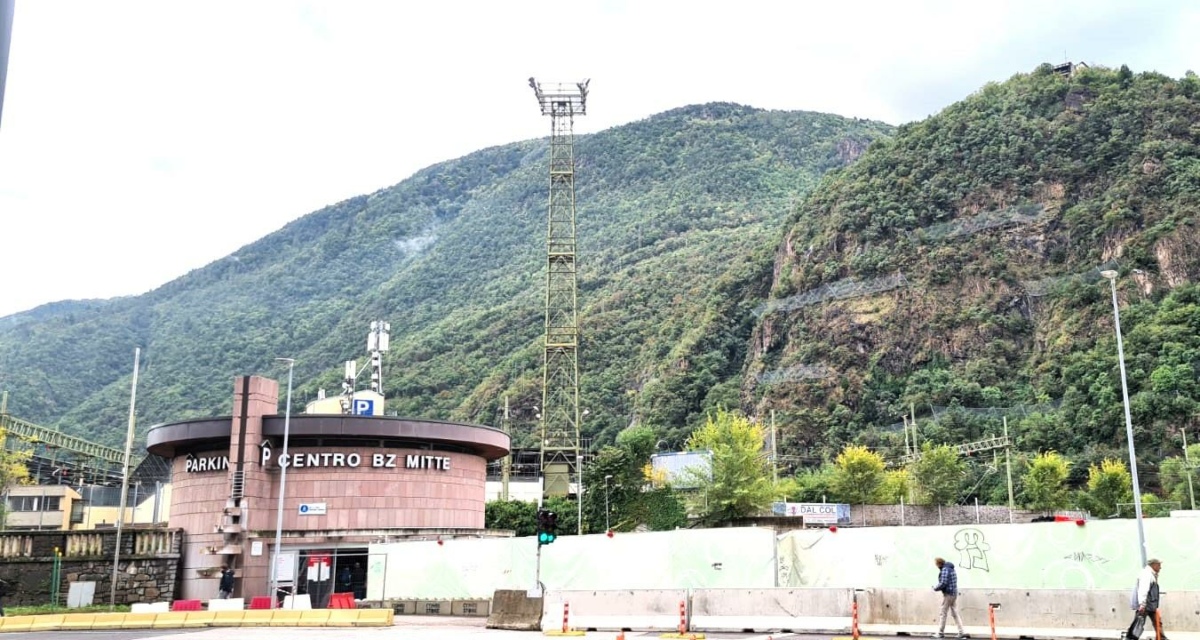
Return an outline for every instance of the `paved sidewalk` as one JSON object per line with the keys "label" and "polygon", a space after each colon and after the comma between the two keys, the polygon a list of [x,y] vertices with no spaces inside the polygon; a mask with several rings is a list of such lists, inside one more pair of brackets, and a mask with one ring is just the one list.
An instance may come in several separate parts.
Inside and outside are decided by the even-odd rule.
{"label": "paved sidewalk", "polygon": [[[319,628],[275,627],[260,627],[233,629],[216,628],[199,631],[165,631],[160,635],[142,640],[229,640],[232,632],[238,640],[453,640],[464,638],[471,640],[535,640],[548,637],[539,632],[486,629],[484,618],[470,618],[443,616],[403,616],[396,616],[393,627]],[[1005,639],[1042,640],[1119,640],[1123,630],[1097,629],[1053,629],[997,628],[997,637]],[[849,640],[849,634],[734,633],[720,632],[705,632],[707,640],[785,640],[818,639]],[[864,625],[861,629],[862,638],[892,640],[898,637],[929,638],[936,630],[936,626]],[[966,626],[966,631],[973,640],[990,640],[991,634],[989,627]],[[615,640],[618,634],[613,631],[598,631],[575,637],[587,640]],[[659,638],[662,632],[634,632],[624,633],[627,640],[649,640]],[[1168,631],[1169,640],[1200,640],[1200,632],[1172,632]],[[1143,636],[1143,640],[1154,640],[1153,632]]]}

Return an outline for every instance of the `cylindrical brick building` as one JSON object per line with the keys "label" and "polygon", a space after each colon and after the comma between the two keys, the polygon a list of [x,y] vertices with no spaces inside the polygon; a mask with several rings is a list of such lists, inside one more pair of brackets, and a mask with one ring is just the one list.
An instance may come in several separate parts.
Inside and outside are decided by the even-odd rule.
{"label": "cylindrical brick building", "polygon": [[[409,538],[484,536],[486,463],[509,454],[510,436],[494,428],[469,424],[378,416],[334,415],[279,415],[277,381],[250,375],[236,380],[232,416],[156,425],[148,431],[147,450],[171,460],[172,493],[169,525],[186,531],[180,581],[182,598],[215,599],[222,565],[233,567],[236,576],[234,597],[268,596],[281,483],[284,487],[281,545],[277,562],[279,583],[289,592],[309,595],[314,606],[322,606],[332,592],[351,591],[360,596],[365,590],[368,543]],[[288,433],[286,455],[283,448],[285,427]]]}

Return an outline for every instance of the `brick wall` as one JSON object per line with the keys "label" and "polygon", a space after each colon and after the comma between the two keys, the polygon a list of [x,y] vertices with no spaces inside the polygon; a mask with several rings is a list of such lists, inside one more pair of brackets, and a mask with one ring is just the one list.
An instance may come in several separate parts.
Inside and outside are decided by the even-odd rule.
{"label": "brick wall", "polygon": [[[70,583],[80,581],[96,582],[94,603],[109,603],[116,536],[116,530],[79,531],[15,532],[0,533],[0,578],[9,583],[10,592],[3,602],[8,605],[42,605],[51,603],[51,594],[57,589],[60,603],[65,605]],[[117,604],[174,600],[183,533],[177,529],[131,529],[122,530],[116,598]],[[51,584],[56,552],[62,555],[59,584]]]}
{"label": "brick wall", "polygon": [[[1030,522],[1042,513],[1018,509],[1010,511],[1007,506],[981,505],[977,508],[973,505],[936,506],[906,505],[851,505],[850,525],[841,526],[912,526],[986,524],[998,524]],[[762,516],[740,520],[737,525],[771,526],[779,532],[803,528],[802,518],[798,517]]]}

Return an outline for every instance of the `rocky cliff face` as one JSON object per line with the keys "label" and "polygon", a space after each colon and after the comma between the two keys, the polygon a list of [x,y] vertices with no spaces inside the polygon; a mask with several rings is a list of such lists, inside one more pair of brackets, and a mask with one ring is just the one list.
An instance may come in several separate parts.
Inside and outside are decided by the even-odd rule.
{"label": "rocky cliff face", "polygon": [[[1120,410],[1084,416],[1081,405],[1112,406],[1107,380],[1113,359],[1111,311],[1100,269],[1119,269],[1122,304],[1159,304],[1174,291],[1192,288],[1200,275],[1200,243],[1196,215],[1200,197],[1200,84],[1194,76],[1177,81],[1159,75],[1092,69],[1064,78],[1043,69],[986,88],[926,121],[902,127],[895,139],[877,143],[854,164],[824,180],[794,215],[775,257],[771,300],[761,310],[744,379],[743,400],[760,416],[774,409],[781,418],[781,445],[798,456],[853,439],[897,448],[900,417],[913,411],[929,418],[946,406],[993,408],[1052,404],[1057,419],[1087,420],[1080,439],[1057,444],[1059,448],[1080,448],[1116,433]],[[990,430],[985,419],[951,426],[950,440]],[[1029,426],[1022,435],[1030,445],[1048,445],[1038,427]],[[1066,362],[1090,359],[1104,359],[1072,372]],[[1146,339],[1145,349],[1171,349],[1169,344]],[[1164,363],[1146,361],[1145,376]],[[1166,414],[1146,415],[1151,424]]]}

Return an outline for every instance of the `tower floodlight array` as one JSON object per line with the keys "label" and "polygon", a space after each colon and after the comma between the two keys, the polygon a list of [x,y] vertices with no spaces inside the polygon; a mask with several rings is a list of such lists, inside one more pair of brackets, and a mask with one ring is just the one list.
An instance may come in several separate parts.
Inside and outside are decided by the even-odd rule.
{"label": "tower floodlight array", "polygon": [[382,369],[381,359],[383,352],[389,351],[389,341],[390,323],[383,321],[372,321],[370,325],[370,332],[368,336],[368,350],[371,356],[371,390],[383,396]]}
{"label": "tower floodlight array", "polygon": [[573,141],[573,117],[585,115],[589,80],[573,84],[542,84],[531,77],[528,82],[536,95],[543,115],[551,116],[549,167],[550,184],[547,223],[547,254],[543,388],[540,456],[545,496],[568,496],[572,477],[578,480],[581,471],[578,346],[579,342],[577,292],[576,234]]}
{"label": "tower floodlight array", "polygon": [[355,389],[355,381],[357,377],[357,362],[353,360],[344,361],[344,374],[342,384],[342,395],[340,399],[341,408],[343,414],[348,414],[352,413],[353,398]]}

